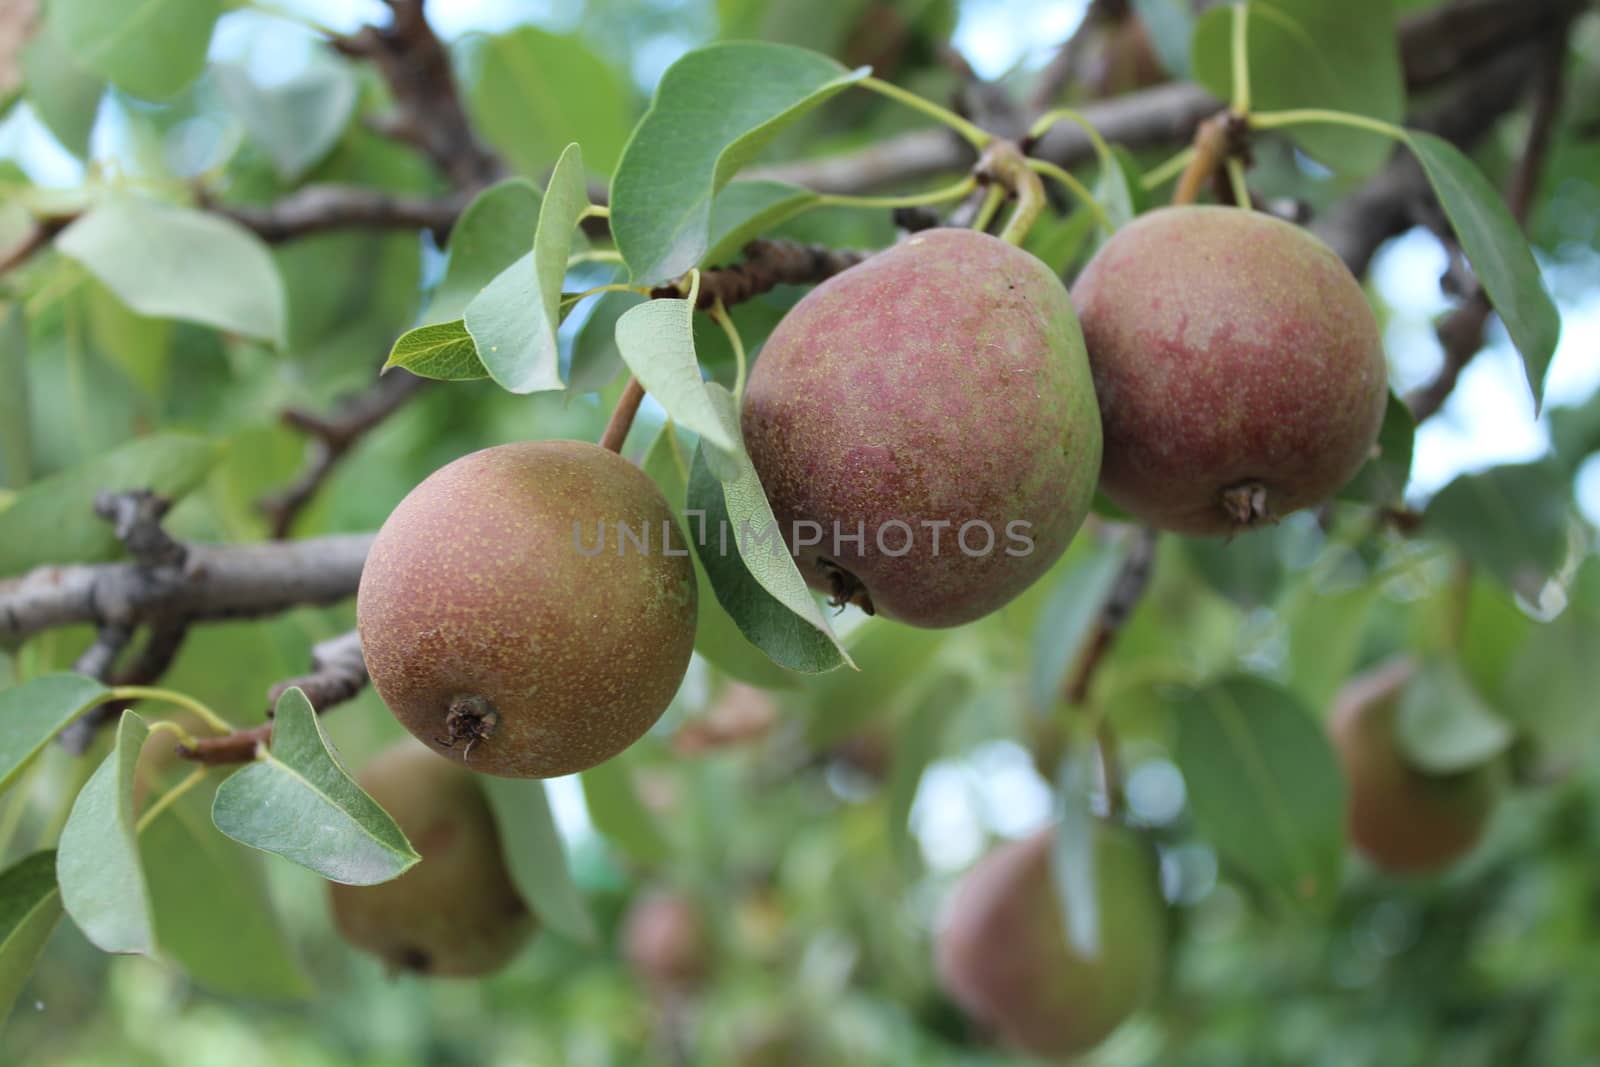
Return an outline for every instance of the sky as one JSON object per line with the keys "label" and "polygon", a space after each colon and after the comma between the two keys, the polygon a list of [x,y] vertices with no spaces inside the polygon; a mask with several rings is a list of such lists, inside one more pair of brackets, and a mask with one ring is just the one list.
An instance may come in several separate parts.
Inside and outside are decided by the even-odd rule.
{"label": "sky", "polygon": [[[1409,496],[1425,498],[1462,472],[1537,458],[1549,445],[1547,429],[1535,412],[1517,355],[1496,320],[1486,349],[1467,367],[1445,408],[1419,430]],[[1021,747],[1002,740],[979,748],[962,760],[940,762],[928,770],[912,812],[913,825],[932,869],[957,870],[976,856],[989,830],[1014,838],[1048,820],[1052,794]],[[1452,305],[1437,283],[1446,263],[1444,250],[1430,234],[1415,230],[1389,243],[1374,262],[1371,283],[1392,310],[1385,340],[1395,385],[1401,392],[1427,381],[1442,359],[1432,322]],[[1081,20],[1086,0],[963,0],[954,43],[982,77],[994,78],[1020,66],[1040,67]],[[1563,315],[1563,334],[1546,383],[1547,406],[1581,403],[1600,386],[1600,256],[1585,250],[1558,264],[1542,264]],[[451,38],[473,30],[497,31],[528,21],[558,32],[575,27],[582,0],[434,0],[429,13],[440,34]],[[224,17],[213,45],[214,57],[250,60],[252,74],[265,83],[285,75],[283,59],[307,47],[303,29],[242,12]],[[70,186],[81,180],[81,168],[24,112],[0,125],[0,158],[19,158],[37,181]],[[1130,803],[1153,821],[1182,800],[1182,781],[1170,764],[1157,760],[1138,769],[1129,783]],[[380,0],[277,0],[276,5],[346,31],[385,16]],[[576,778],[551,783],[554,813],[567,839],[579,842],[593,833]],[[652,87],[662,70],[696,41],[671,36],[635,58],[631,74],[644,90]],[[1600,455],[1579,473],[1579,505],[1590,521],[1600,525]],[[102,149],[115,144],[103,121],[95,143]],[[658,9],[685,6],[693,0],[650,0]]]}

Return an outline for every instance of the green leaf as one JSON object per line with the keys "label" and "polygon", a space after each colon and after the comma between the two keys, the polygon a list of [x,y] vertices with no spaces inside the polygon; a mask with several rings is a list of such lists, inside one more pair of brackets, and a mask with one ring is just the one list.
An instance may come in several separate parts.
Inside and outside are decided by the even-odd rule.
{"label": "green leaf", "polygon": [[1319,587],[1321,583],[1311,580],[1298,582],[1290,588],[1277,610],[1288,640],[1288,686],[1309,708],[1328,708],[1344,682],[1352,676],[1362,649],[1362,641],[1374,606],[1381,596],[1381,585],[1368,580],[1327,592]]}
{"label": "green leaf", "polygon": [[1398,503],[1409,480],[1414,451],[1416,424],[1408,406],[1391,390],[1376,445],[1376,454],[1364,464],[1354,477],[1339,493],[1339,498],[1378,505],[1392,505]]}
{"label": "green leaf", "polygon": [[[1143,211],[1146,200],[1140,178],[1140,168],[1127,150],[1118,146],[1112,149],[1112,165],[1103,169],[1098,177],[1094,193],[1110,218],[1113,226],[1119,229]],[[1110,238],[1102,228],[1097,228],[1097,235],[1102,242]]]}
{"label": "green leaf", "polygon": [[538,224],[542,195],[533,183],[520,177],[500,182],[477,194],[457,221],[450,234],[448,262],[444,276],[433,293],[425,317],[430,324],[459,320],[469,304],[492,280],[531,249]]}
{"label": "green leaf", "polygon": [[1446,659],[1434,659],[1424,664],[1404,689],[1397,726],[1397,741],[1407,762],[1428,773],[1443,775],[1464,772],[1483,764],[1504,752],[1515,738],[1510,725],[1485,703],[1455,663]]}
{"label": "green leaf", "polygon": [[286,323],[284,286],[269,249],[260,238],[236,223],[208,213],[122,196],[98,206],[67,228],[56,240],[55,248],[84,265],[133,310],[147,316],[190,321],[282,345]]}
{"label": "green leaf", "polygon": [[589,815],[597,830],[635,861],[647,864],[660,864],[671,858],[671,849],[655,816],[641,800],[625,756],[619,756],[581,773],[581,782]]}
{"label": "green leaf", "polygon": [[0,302],[0,486],[20,489],[31,480],[33,465],[31,429],[32,421],[29,385],[28,344],[27,324],[21,305],[8,306]]}
{"label": "green leaf", "polygon": [[852,661],[860,670],[838,671],[802,679],[811,712],[804,737],[811,750],[822,751],[921,696],[920,689],[927,684],[929,666],[953,631],[922,629],[875,618],[863,621],[850,631],[845,643]]}
{"label": "green leaf", "polygon": [[588,204],[581,152],[575,143],[568,146],[554,170],[539,209],[539,219],[532,248],[493,279],[465,308],[465,326],[476,344],[479,357],[491,378],[513,394],[563,389],[556,333],[560,323],[562,286],[576,226]]}
{"label": "green leaf", "polygon": [[889,848],[904,874],[914,877],[922,868],[920,844],[911,831],[911,813],[925,771],[941,753],[945,726],[966,696],[967,679],[957,675],[932,686],[896,732],[886,791],[885,812]]}
{"label": "green leaf", "polygon": [[1134,10],[1143,23],[1162,67],[1179,80],[1190,80],[1190,48],[1195,19],[1189,0],[1132,0]]}
{"label": "green leaf", "polygon": [[1600,390],[1596,390],[1585,403],[1575,406],[1549,409],[1550,433],[1554,458],[1575,474],[1589,456],[1600,450]]}
{"label": "green leaf", "polygon": [[[1398,52],[1392,0],[1353,0],[1333,6],[1324,0],[1251,0],[1249,5],[1248,48],[1252,109],[1260,111],[1310,107],[1356,113],[1392,123],[1402,121],[1404,105],[1404,83]],[[1389,157],[1393,147],[1388,138],[1348,127],[1318,124],[1292,128],[1287,134],[1320,162],[1341,173],[1364,175],[1378,169]],[[1195,80],[1225,101],[1232,99],[1232,12],[1229,4],[1209,9],[1196,24],[1192,40],[1192,67]]]}
{"label": "green leaf", "polygon": [[1423,167],[1481,286],[1499,315],[1521,357],[1537,410],[1542,402],[1544,379],[1558,341],[1561,325],[1559,312],[1544,286],[1540,271],[1519,225],[1508,210],[1499,192],[1467,157],[1447,141],[1427,132],[1407,131],[1408,142]]}
{"label": "green leaf", "polygon": [[[736,477],[724,480],[714,474],[702,442],[691,467],[687,514],[696,518],[689,532],[719,601],[747,638],[781,666],[804,673],[820,673],[851,662],[820,610],[793,560],[753,467],[742,447],[730,458],[736,466]],[[731,439],[737,432],[737,416],[732,395],[714,382],[706,387]]]}
{"label": "green leaf", "polygon": [[1086,554],[1076,559],[1051,591],[1033,634],[1033,650],[1030,688],[1035,707],[1048,710],[1056,706],[1069,672],[1080,659],[1085,642],[1112,591],[1132,545],[1132,537],[1125,535],[1100,541]]}
{"label": "green leaf", "polygon": [[251,137],[262,146],[281,180],[292,185],[329,153],[350,123],[358,98],[358,81],[349,67],[316,50],[307,64],[289,79],[266,88],[256,83],[242,64],[216,64],[211,71],[223,99]]}
{"label": "green leaf", "polygon": [[120,546],[110,525],[94,519],[93,504],[97,493],[144,488],[175,500],[200,485],[218,457],[218,448],[206,439],[176,434],[162,434],[134,440],[104,455],[37,482],[18,493],[10,506],[0,513],[0,574],[14,574],[41,564],[104,560],[119,554]]}
{"label": "green leaf", "polygon": [[1224,858],[1255,879],[1302,904],[1325,904],[1336,890],[1345,840],[1345,784],[1329,744],[1317,722],[1290,692],[1258,679],[1237,675],[1183,695],[1174,707],[1178,726],[1177,761],[1187,784],[1191,809],[1199,830]]}
{"label": "green leaf", "polygon": [[46,744],[81,714],[99,703],[107,696],[108,690],[96,680],[82,675],[62,672],[39,676],[19,686],[0,691],[0,789],[2,793],[43,749]]}
{"label": "green leaf", "polygon": [[1061,767],[1056,793],[1056,820],[1052,834],[1050,869],[1068,943],[1084,958],[1097,958],[1101,953],[1102,912],[1099,839],[1104,832],[1095,813],[1093,800],[1095,771],[1091,763],[1092,744],[1081,744],[1073,747]]}
{"label": "green leaf", "polygon": [[467,104],[475,125],[521,174],[542,174],[570,142],[582,143],[584,159],[598,172],[610,173],[628,136],[631,114],[628,91],[612,69],[578,37],[554,35],[526,25],[499,35],[471,39],[466,49]]}
{"label": "green leaf", "polygon": [[[782,668],[748,640],[718,600],[700,555],[692,555],[697,577],[699,613],[696,627],[695,651],[719,670],[736,679],[765,688],[789,688],[795,684],[794,676]],[[642,467],[662,491],[681,523],[685,523],[684,510],[688,496],[689,464],[680,447],[674,426],[668,421],[642,461]]]}
{"label": "green leaf", "polygon": [[1538,604],[1545,586],[1556,576],[1567,553],[1567,530],[1572,508],[1570,480],[1559,464],[1548,458],[1527,464],[1496,467],[1480,473],[1459,476],[1436,495],[1424,511],[1423,532],[1450,541],[1474,563],[1485,568],[1531,604]]}
{"label": "green leaf", "polygon": [[616,327],[623,314],[647,299],[633,292],[607,292],[599,296],[580,329],[573,345],[568,381],[569,394],[575,395],[602,389],[614,382],[625,366],[616,342]]}
{"label": "green leaf", "polygon": [[693,340],[693,308],[687,300],[661,299],[644,302],[629,309],[618,319],[615,332],[617,347],[625,363],[640,383],[676,423],[697,435],[719,451],[716,457],[719,476],[732,472],[731,457],[743,451],[735,417],[731,424],[720,416],[701,374]]}
{"label": "green leaf", "polygon": [[94,349],[119,369],[149,398],[159,403],[165,398],[173,339],[177,324],[169,320],[144,317],[132,311],[104,286],[91,279],[85,279],[82,293],[85,312]]}
{"label": "green leaf", "polygon": [[354,885],[369,885],[393,880],[421,859],[391,817],[353,781],[330,747],[314,709],[299,688],[289,688],[276,703],[271,750],[221,784],[213,801],[212,819],[219,830],[243,844],[284,857],[332,881]]}
{"label": "green leaf", "polygon": [[488,371],[479,359],[477,346],[462,319],[421,326],[408,331],[396,340],[383,369],[400,368],[420,377],[451,381],[478,380],[488,377]]}
{"label": "green leaf", "polygon": [[59,921],[62,911],[56,879],[56,852],[40,851],[24,857],[0,873],[0,1024],[4,1021]]}
{"label": "green leaf", "polygon": [[105,88],[104,80],[91,74],[80,65],[63,43],[53,23],[46,22],[34,35],[21,54],[24,94],[41,121],[63,147],[80,159],[88,157],[90,139]]}
{"label": "green leaf", "polygon": [[730,262],[750,241],[820,202],[821,196],[807,189],[781,182],[767,180],[733,181],[715,195],[711,209],[707,250],[701,258],[703,265],[714,266]]}
{"label": "green leaf", "polygon": [[572,879],[566,854],[551,812],[544,780],[484,776],[482,780],[497,822],[514,883],[527,904],[545,925],[569,938],[589,945],[597,942],[597,932],[584,899]]}
{"label": "green leaf", "polygon": [[148,882],[156,935],[163,956],[178,964],[187,975],[210,990],[223,995],[278,1000],[307,998],[313,990],[290,948],[284,928],[274,912],[259,854],[224,837],[212,824],[209,813],[217,776],[213,776],[169,806],[140,831],[140,854]]}
{"label": "green leaf", "polygon": [[[1588,751],[1600,735],[1600,716],[1595,715],[1596,693],[1600,693],[1600,656],[1595,655],[1595,635],[1600,632],[1600,557],[1592,556],[1580,568],[1571,587],[1566,611],[1550,622],[1530,627],[1526,637],[1514,646],[1514,654],[1498,691],[1497,707],[1522,730],[1534,736],[1542,748],[1562,760],[1575,753]],[[1474,606],[1468,621],[1475,624],[1479,616]],[[1518,620],[1526,617],[1516,611]]]}
{"label": "green leaf", "polygon": [[619,163],[611,187],[611,228],[636,284],[653,285],[673,279],[698,263],[710,246],[711,208],[714,197],[784,126],[869,73],[865,68],[852,73],[826,56],[787,46],[752,42],[728,42],[697,49],[680,58],[663,74],[650,110],[635,129]]}
{"label": "green leaf", "polygon": [[217,0],[52,0],[48,10],[51,24],[84,67],[134,96],[156,101],[173,97],[194,82],[203,70],[214,24],[221,12]]}
{"label": "green leaf", "polygon": [[115,746],[78,794],[59,838],[56,868],[63,905],[87,939],[105,952],[153,955],[155,948],[154,929],[146,881],[138,850],[134,790],[139,753],[151,729],[138,714],[124,710],[118,726]]}

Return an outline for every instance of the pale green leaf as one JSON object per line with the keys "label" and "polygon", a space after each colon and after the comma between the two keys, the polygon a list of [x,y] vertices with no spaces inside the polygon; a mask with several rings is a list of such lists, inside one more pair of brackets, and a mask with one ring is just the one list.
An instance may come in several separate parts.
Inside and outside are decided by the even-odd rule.
{"label": "pale green leaf", "polygon": [[868,74],[866,69],[850,72],[829,57],[788,46],[754,42],[726,42],[692,51],[670,66],[661,79],[650,110],[636,128],[620,160],[611,187],[611,228],[637,285],[659,284],[682,274],[701,260],[710,243],[711,209],[714,197],[784,126]]}
{"label": "pale green leaf", "polygon": [[59,921],[62,911],[56,879],[56,852],[42,851],[28,855],[0,873],[0,1022],[4,1021]]}
{"label": "pale green leaf", "polygon": [[213,28],[221,10],[217,0],[52,0],[48,10],[51,24],[82,65],[132,95],[155,101],[173,97],[194,82],[203,70]]}
{"label": "pale green leaf", "polygon": [[542,195],[531,181],[513,177],[483,190],[471,201],[450,232],[449,258],[443,278],[433,293],[425,317],[430,324],[459,320],[469,304],[495,277],[532,249],[538,222]]}
{"label": "pale green leaf", "polygon": [[1293,902],[1326,905],[1336,890],[1345,844],[1345,783],[1323,729],[1290,692],[1258,679],[1235,675],[1181,696],[1174,709],[1178,726],[1177,761],[1188,788],[1190,806],[1200,832],[1225,860]]}
{"label": "pale green leaf", "polygon": [[629,95],[623,81],[582,40],[574,36],[555,35],[527,25],[497,35],[472,39],[466,45],[467,108],[486,138],[523,175],[542,175],[569,143],[579,142],[588,165],[602,174],[611,172],[627,138],[631,119]]}
{"label": "pale green leaf", "polygon": [[145,876],[138,849],[134,791],[140,749],[151,731],[145,721],[132,711],[124,711],[118,726],[115,746],[78,794],[60,836],[57,854],[57,873],[64,908],[89,941],[105,952],[153,954],[155,949],[154,928]]}
{"label": "pale green leaf", "polygon": [[566,854],[551,812],[543,780],[484,776],[483,782],[501,834],[501,839],[513,880],[529,907],[545,925],[576,941],[593,944],[598,935],[584,899],[571,877]]}
{"label": "pale green leaf", "polygon": [[315,711],[300,689],[290,688],[277,700],[271,750],[250,766],[234,774],[218,788],[212,808],[212,820],[223,833],[251,847],[282,856],[330,880],[351,885],[377,884],[396,878],[420,859],[392,818],[354,782],[331,749]]}
{"label": "pale green leaf", "polygon": [[597,830],[631,858],[642,863],[661,863],[671,858],[671,849],[656,818],[640,798],[627,758],[623,754],[581,773],[581,782],[589,815]]}
{"label": "pale green leaf", "polygon": [[146,316],[190,321],[282,345],[285,333],[286,301],[283,282],[267,246],[257,236],[235,222],[216,215],[131,197],[120,197],[100,205],[68,227],[56,240],[55,248],[84,265],[132,309]]}
{"label": "pale green leaf", "polygon": [[350,68],[319,51],[311,53],[311,62],[287,80],[265,87],[256,83],[242,64],[216,64],[211,71],[224,100],[252,138],[264,148],[281,180],[294,183],[329,153],[340,138],[355,112],[359,86]]}
{"label": "pale green leaf", "polygon": [[48,21],[34,35],[22,52],[23,92],[39,119],[68,151],[80,158],[88,157],[90,138],[105,89],[105,81],[84,69],[61,41],[59,31]]}
{"label": "pale green leaf", "polygon": [[581,150],[573,143],[562,154],[540,205],[538,225],[531,250],[502,271],[468,304],[463,315],[466,327],[477,347],[478,356],[491,378],[508,391],[519,393],[563,389],[557,334],[561,316],[561,294],[576,225],[588,205]]}
{"label": "pale green leaf", "polygon": [[487,377],[488,373],[479,358],[477,347],[461,319],[421,326],[406,332],[397,339],[383,369],[399,368],[421,377],[446,381],[479,380]]}
{"label": "pale green leaf", "polygon": [[716,266],[732,261],[748,242],[819,203],[822,197],[807,189],[781,182],[766,180],[733,181],[717,194],[712,202],[707,250],[700,259],[705,266]]}
{"label": "pale green leaf", "polygon": [[274,912],[259,854],[221,835],[208,816],[217,779],[215,774],[177,800],[141,830],[139,845],[150,894],[159,951],[199,984],[223,995],[279,1000],[307,998],[312,988],[289,944],[287,932]]}
{"label": "pale green leaf", "polygon": [[618,318],[615,334],[618,350],[631,372],[674,421],[720,451],[718,474],[728,473],[732,469],[726,458],[743,450],[736,419],[731,423],[720,416],[701,375],[693,338],[693,309],[687,300],[659,299],[635,305]]}
{"label": "pale green leaf", "polygon": [[1510,725],[1482,699],[1455,662],[1437,657],[1426,662],[1404,688],[1395,734],[1402,753],[1409,764],[1431,774],[1446,775],[1465,772],[1496,758],[1508,748],[1516,736]]}
{"label": "pale green leaf", "polygon": [[4,791],[52,739],[81,714],[102,701],[107,694],[106,688],[97,680],[82,675],[62,672],[39,676],[21,685],[0,691],[0,792]]}

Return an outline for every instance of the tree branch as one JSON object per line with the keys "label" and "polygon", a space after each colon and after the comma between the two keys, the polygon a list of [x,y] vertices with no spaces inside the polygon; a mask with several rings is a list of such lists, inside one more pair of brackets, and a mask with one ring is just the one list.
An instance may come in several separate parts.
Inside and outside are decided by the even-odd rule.
{"label": "tree branch", "polygon": [[[780,239],[757,239],[743,248],[744,260],[731,266],[702,271],[696,308],[707,311],[720,299],[724,306],[732,306],[752,299],[782,284],[810,284],[822,281],[859,263],[871,255],[871,251],[835,249]],[[675,282],[653,289],[652,298],[685,298],[688,286]]]}
{"label": "tree branch", "polygon": [[134,626],[156,618],[167,624],[261,617],[302,605],[334,603],[353,594],[374,535],[362,534],[244,545],[188,544],[183,564],[150,568],[136,562],[44,566],[17,578],[0,580],[0,642],[15,643],[48,629],[77,624]]}
{"label": "tree branch", "polygon": [[[1509,212],[1521,225],[1526,223],[1547,155],[1563,96],[1566,38],[1566,28],[1553,34],[1536,67],[1533,110],[1524,150],[1511,176],[1506,196]],[[1443,351],[1443,363],[1434,378],[1405,398],[1417,423],[1431,417],[1441,409],[1458,383],[1461,373],[1482,348],[1491,306],[1482,286],[1475,283],[1463,302],[1439,324],[1437,332]]]}
{"label": "tree branch", "polygon": [[1157,536],[1151,528],[1139,527],[1110,593],[1102,607],[1085,649],[1067,680],[1063,692],[1068,704],[1079,705],[1086,700],[1096,673],[1115,643],[1116,638],[1143,596],[1152,574]]}
{"label": "tree branch", "polygon": [[448,52],[426,19],[422,0],[386,0],[394,15],[388,27],[366,26],[353,36],[337,39],[334,46],[345,54],[371,60],[387,83],[394,103],[394,113],[382,126],[382,131],[419,149],[458,190],[471,190],[494,182],[502,172],[501,162],[478,141],[458,95]]}
{"label": "tree branch", "polygon": [[439,198],[397,197],[371,188],[336,185],[309,185],[265,206],[202,203],[209,209],[248,228],[269,243],[279,243],[306,236],[343,229],[360,228],[369,229],[428,230],[442,243],[469,200],[467,196],[458,193]]}
{"label": "tree branch", "polygon": [[[269,709],[285,691],[295,686],[301,689],[315,710],[319,712],[354,698],[370,680],[362,656],[358,632],[351,631],[318,643],[312,648],[312,673],[277,683],[268,694]],[[183,758],[208,765],[219,765],[244,762],[254,759],[259,748],[269,743],[273,725],[269,722],[256,727],[237,731],[223,736],[198,740],[192,747],[179,747],[178,754]]]}
{"label": "tree branch", "polygon": [[309,453],[300,474],[287,486],[259,500],[257,506],[270,519],[271,535],[275,540],[287,537],[294,522],[326,480],[339,460],[367,433],[401,407],[412,396],[430,383],[400,368],[381,374],[365,389],[348,397],[329,416],[320,416],[299,408],[287,408],[280,417],[284,423],[304,431],[311,439]]}

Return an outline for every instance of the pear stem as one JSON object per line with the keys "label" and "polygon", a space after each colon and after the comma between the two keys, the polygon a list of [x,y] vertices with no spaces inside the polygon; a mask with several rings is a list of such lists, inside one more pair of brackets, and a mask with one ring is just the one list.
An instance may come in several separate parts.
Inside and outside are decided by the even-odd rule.
{"label": "pear stem", "polygon": [[636,377],[630,377],[616,405],[600,440],[599,446],[620,454],[640,405],[645,394],[645,390]]}
{"label": "pear stem", "polygon": [[1194,152],[1180,177],[1172,199],[1174,205],[1193,204],[1205,184],[1223,163],[1228,154],[1229,142],[1227,114],[1223,114],[1204,120],[1196,130],[1193,145]]}

